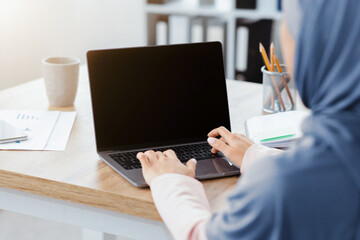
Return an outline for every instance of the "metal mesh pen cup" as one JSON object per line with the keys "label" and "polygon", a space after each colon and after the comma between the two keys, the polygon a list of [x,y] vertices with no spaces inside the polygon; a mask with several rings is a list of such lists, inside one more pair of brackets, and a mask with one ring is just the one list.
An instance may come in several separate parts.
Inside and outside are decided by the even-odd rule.
{"label": "metal mesh pen cup", "polygon": [[274,113],[295,110],[296,108],[296,91],[294,81],[290,79],[289,75],[286,70],[286,65],[280,65],[283,70],[283,73],[275,72],[271,72],[265,69],[265,66],[262,67],[261,70],[263,74],[263,113]]}

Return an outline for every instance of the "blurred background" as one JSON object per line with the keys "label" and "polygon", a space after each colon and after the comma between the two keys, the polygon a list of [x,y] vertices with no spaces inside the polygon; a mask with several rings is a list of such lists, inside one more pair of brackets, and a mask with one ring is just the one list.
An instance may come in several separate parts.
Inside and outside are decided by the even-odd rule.
{"label": "blurred background", "polygon": [[86,51],[90,49],[101,48],[116,48],[142,45],[146,45],[146,20],[144,12],[146,5],[144,0],[63,0],[59,1],[53,0],[0,0],[0,90],[5,88],[42,77],[42,67],[41,62],[42,58],[50,56],[73,56],[79,58],[84,65],[85,61]]}
{"label": "blurred background", "polygon": [[[224,48],[224,56],[227,78],[261,82],[259,67],[263,64],[258,51],[258,42],[261,41],[268,50],[270,41],[274,41],[278,52],[277,27],[281,17],[281,5],[279,0],[105,0],[64,0],[60,1],[50,0],[0,0],[0,90],[9,87],[38,78],[42,77],[41,59],[50,56],[73,56],[79,58],[83,64],[86,63],[86,51],[91,49],[110,48],[119,48],[133,46],[209,41],[222,41]],[[276,53],[281,57],[281,52]]]}
{"label": "blurred background", "polygon": [[[270,42],[274,42],[277,56],[281,59],[281,52],[277,35],[279,23],[282,17],[281,10],[281,4],[279,0],[60,0],[0,0],[0,90],[42,77],[42,59],[51,56],[71,56],[79,58],[82,64],[86,64],[86,52],[91,49],[116,48],[135,46],[170,44],[209,41],[219,41],[223,43],[224,60],[227,78],[256,82],[261,82],[260,68],[263,64],[259,51],[259,42],[262,42],[268,51]],[[81,239],[83,232],[79,228],[0,210],[0,239],[38,239]]]}

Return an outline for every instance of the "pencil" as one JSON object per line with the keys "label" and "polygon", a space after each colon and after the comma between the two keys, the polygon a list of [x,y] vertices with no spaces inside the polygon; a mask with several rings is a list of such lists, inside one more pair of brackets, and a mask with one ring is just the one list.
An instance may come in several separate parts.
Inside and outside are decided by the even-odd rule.
{"label": "pencil", "polygon": [[273,42],[271,42],[270,49],[270,63],[271,71],[275,71],[274,56],[274,46]]}
{"label": "pencil", "polygon": [[276,65],[277,68],[279,73],[283,73],[282,69],[279,63],[278,59],[276,55],[274,55],[274,58]]}
{"label": "pencil", "polygon": [[[260,42],[259,44],[259,49],[261,53],[268,71],[273,71],[272,68],[270,68],[269,60],[264,47]],[[274,88],[280,101],[282,107],[285,112],[285,106],[282,97],[275,80],[273,76],[270,76],[271,79],[273,84],[273,88]]]}
{"label": "pencil", "polygon": [[260,42],[259,45],[259,50],[262,55],[264,61],[268,71],[271,71],[271,66],[270,68],[269,60],[264,47]]}
{"label": "pencil", "polygon": [[[294,106],[295,105],[290,91],[288,87],[288,85],[284,78],[285,77],[281,77],[281,80],[286,90],[291,102],[292,106]],[[283,73],[282,69],[279,63],[277,56],[274,53],[274,60],[276,64],[277,68],[279,72],[279,73]]]}

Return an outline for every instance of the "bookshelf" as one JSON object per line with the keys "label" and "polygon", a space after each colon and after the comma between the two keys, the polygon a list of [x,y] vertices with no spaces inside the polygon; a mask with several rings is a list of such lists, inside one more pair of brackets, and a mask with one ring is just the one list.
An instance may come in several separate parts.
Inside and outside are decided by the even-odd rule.
{"label": "bookshelf", "polygon": [[157,19],[161,16],[165,17],[174,15],[192,17],[213,18],[217,18],[221,20],[225,23],[225,30],[224,51],[226,70],[227,79],[235,79],[236,37],[237,20],[242,19],[253,21],[266,19],[271,20],[279,20],[282,18],[282,14],[277,9],[275,3],[278,1],[264,0],[257,0],[257,8],[253,10],[241,9],[235,9],[235,0],[215,0],[214,5],[200,6],[196,0],[178,0],[162,4],[151,4],[147,3],[145,7],[145,13],[147,16],[148,23],[147,41],[149,45],[154,45],[156,42],[156,27]]}

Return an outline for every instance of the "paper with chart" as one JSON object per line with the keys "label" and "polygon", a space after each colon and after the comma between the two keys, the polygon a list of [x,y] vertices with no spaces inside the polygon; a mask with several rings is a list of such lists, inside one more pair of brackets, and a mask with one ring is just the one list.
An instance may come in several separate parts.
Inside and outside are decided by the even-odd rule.
{"label": "paper with chart", "polygon": [[65,150],[68,139],[70,135],[73,124],[76,116],[76,112],[60,112],[58,119],[50,136],[46,146],[44,150],[54,150],[61,151]]}
{"label": "paper with chart", "polygon": [[9,150],[65,150],[65,147],[72,128],[76,113],[72,112],[46,111],[15,110],[14,110],[2,110],[0,113],[0,118],[18,128],[22,129],[28,136],[28,140],[12,143],[8,143],[0,144],[0,149]]}

